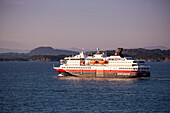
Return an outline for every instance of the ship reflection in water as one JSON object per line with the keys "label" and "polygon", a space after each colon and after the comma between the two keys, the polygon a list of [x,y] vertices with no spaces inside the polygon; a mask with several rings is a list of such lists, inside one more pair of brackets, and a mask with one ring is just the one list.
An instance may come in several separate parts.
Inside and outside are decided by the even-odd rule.
{"label": "ship reflection in water", "polygon": [[54,76],[54,78],[62,80],[73,80],[84,81],[82,80],[89,81],[87,80],[92,81],[117,81],[128,82],[132,82],[140,80],[145,80],[152,79],[147,77],[146,79],[146,77],[136,78],[102,78],[88,77],[74,77],[68,76],[70,77],[66,76]]}

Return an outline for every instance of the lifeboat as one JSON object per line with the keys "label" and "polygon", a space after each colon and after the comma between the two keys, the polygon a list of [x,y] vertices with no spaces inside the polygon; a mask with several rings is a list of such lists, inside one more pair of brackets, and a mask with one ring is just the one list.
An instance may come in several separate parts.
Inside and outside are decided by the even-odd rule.
{"label": "lifeboat", "polygon": [[99,62],[97,61],[89,61],[90,64],[97,64]]}
{"label": "lifeboat", "polygon": [[85,65],[85,62],[80,62],[80,65]]}
{"label": "lifeboat", "polygon": [[98,61],[100,65],[101,64],[107,64],[109,62],[107,61]]}

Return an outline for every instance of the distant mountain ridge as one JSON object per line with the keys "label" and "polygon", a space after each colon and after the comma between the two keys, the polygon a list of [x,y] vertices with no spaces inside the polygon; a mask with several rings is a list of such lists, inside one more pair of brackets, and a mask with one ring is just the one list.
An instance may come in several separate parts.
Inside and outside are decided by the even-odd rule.
{"label": "distant mountain ridge", "polygon": [[[4,48],[0,48],[0,53],[28,53],[32,50],[17,49],[12,49]],[[49,49],[52,53],[52,50],[55,54],[55,50],[64,50],[69,51],[80,52],[84,49],[80,48],[82,49],[73,47],[72,48],[64,49],[60,48],[62,49],[54,49],[51,47],[40,47],[36,48],[36,49],[40,48],[38,49],[42,48],[46,49],[44,48],[49,48]],[[146,46],[148,47],[143,47],[143,49],[153,50],[153,49],[168,50],[170,49],[170,48],[168,48],[164,46]],[[86,49],[85,47],[85,51],[88,51],[86,52],[91,51],[96,51],[96,49]],[[125,48],[128,49],[139,49],[137,48]],[[103,51],[107,50],[109,49],[105,49]],[[115,50],[114,47],[113,50]]]}
{"label": "distant mountain ridge", "polygon": [[[0,61],[54,61],[58,60],[57,61],[67,56],[79,54],[79,52],[68,50],[58,49],[54,49],[51,47],[39,47],[32,50],[28,53],[12,53],[14,52],[6,53],[0,53]],[[135,49],[124,49],[123,52],[124,56],[129,56],[134,58],[135,59],[143,59],[147,61],[157,61],[166,62],[170,62],[170,49],[168,50],[154,49],[150,50],[150,49],[137,48]],[[103,52],[107,54],[108,56],[113,55],[115,51],[113,50],[104,50],[100,52],[102,53]],[[96,51],[92,51],[90,52],[85,52],[89,55],[93,55],[91,54],[96,53]]]}
{"label": "distant mountain ridge", "polygon": [[169,50],[170,48],[168,48],[164,46],[147,46],[149,47],[144,47],[144,49],[148,49],[151,50],[156,49],[165,50]]}
{"label": "distant mountain ridge", "polygon": [[17,53],[26,53],[30,52],[30,50],[26,50],[18,49],[10,49],[4,48],[0,48],[0,53],[12,53],[10,52]]}
{"label": "distant mountain ridge", "polygon": [[78,52],[68,50],[58,49],[54,49],[51,47],[39,47],[37,48],[36,48],[32,50],[28,53],[20,53],[12,52],[4,53],[0,53],[0,58],[8,58],[10,59],[15,58],[13,59],[18,58],[26,58],[26,59],[32,56],[36,56],[40,55],[38,56],[42,55],[40,56],[45,55],[49,55],[53,56],[62,55],[75,55],[80,53]]}

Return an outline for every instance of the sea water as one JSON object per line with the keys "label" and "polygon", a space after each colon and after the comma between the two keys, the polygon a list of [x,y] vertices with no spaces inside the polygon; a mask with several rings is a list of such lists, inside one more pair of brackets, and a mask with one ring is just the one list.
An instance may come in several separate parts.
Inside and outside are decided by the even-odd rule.
{"label": "sea water", "polygon": [[0,62],[0,112],[3,113],[102,113],[157,113],[155,112],[163,113],[170,112],[170,63],[166,62],[152,62],[148,64],[151,66],[151,78],[129,79],[78,79],[80,78],[64,79],[58,78],[56,77],[59,73],[52,68],[53,64],[58,65],[59,67],[59,62],[29,62]]}

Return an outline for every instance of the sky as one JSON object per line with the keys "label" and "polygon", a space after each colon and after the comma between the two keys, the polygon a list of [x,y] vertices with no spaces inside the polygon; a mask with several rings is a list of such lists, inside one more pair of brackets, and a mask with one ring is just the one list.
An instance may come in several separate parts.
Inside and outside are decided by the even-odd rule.
{"label": "sky", "polygon": [[33,49],[40,46],[50,46],[54,48],[62,48],[66,49],[71,48],[78,48],[95,49],[93,48],[110,49],[119,47],[128,48],[138,48],[150,46],[165,46],[170,48],[170,0],[0,0],[0,48],[19,49]]}

